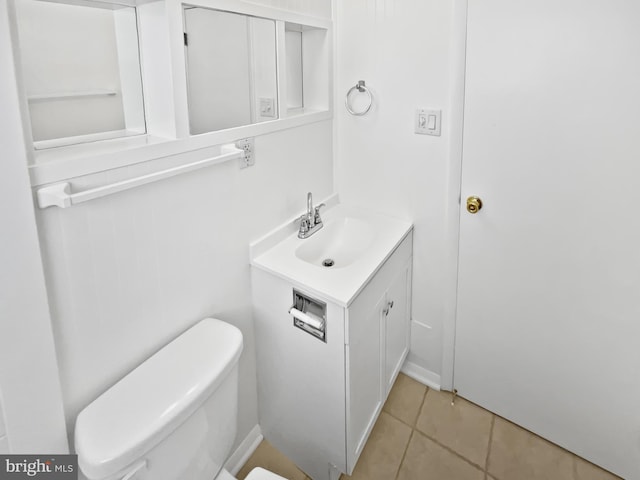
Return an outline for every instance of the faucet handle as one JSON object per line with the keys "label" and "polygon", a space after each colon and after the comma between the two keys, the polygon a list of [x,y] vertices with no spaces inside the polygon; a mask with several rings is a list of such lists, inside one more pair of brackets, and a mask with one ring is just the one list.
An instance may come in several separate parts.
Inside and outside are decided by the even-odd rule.
{"label": "faucet handle", "polygon": [[308,232],[310,228],[309,220],[306,214],[300,217],[298,221],[300,222],[299,224],[299,228],[298,237],[300,238],[304,238],[304,237]]}
{"label": "faucet handle", "polygon": [[324,204],[326,203],[322,203],[318,205],[317,205],[314,210],[314,223],[321,223],[322,221],[320,215],[320,211],[319,213],[320,208],[327,206]]}

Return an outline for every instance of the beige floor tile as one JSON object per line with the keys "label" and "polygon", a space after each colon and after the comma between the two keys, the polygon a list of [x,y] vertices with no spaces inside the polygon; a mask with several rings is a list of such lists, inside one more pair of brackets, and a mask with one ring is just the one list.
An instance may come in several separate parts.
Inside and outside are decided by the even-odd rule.
{"label": "beige floor tile", "polygon": [[487,471],[500,480],[567,480],[573,478],[573,455],[557,446],[501,418],[496,417],[492,438]]}
{"label": "beige floor tile", "polygon": [[576,480],[619,480],[619,477],[579,457],[575,457],[576,467]]}
{"label": "beige floor tile", "polygon": [[416,424],[416,428],[429,437],[446,446],[475,464],[484,469],[487,455],[493,414],[461,398],[456,399],[455,405],[451,406],[451,394],[430,389],[426,395],[424,403]]}
{"label": "beige floor tile", "polygon": [[370,435],[366,445],[351,476],[342,475],[341,479],[366,480],[394,480],[397,473],[411,434],[411,428],[385,412],[381,413]]}
{"label": "beige floor tile", "polygon": [[418,416],[427,387],[400,372],[389,394],[389,396],[383,408],[383,410],[411,426],[414,426]]}
{"label": "beige floor tile", "polygon": [[485,476],[484,472],[418,432],[414,431],[398,476],[398,480],[443,480],[447,479],[456,480],[484,480]]}
{"label": "beige floor tile", "polygon": [[244,466],[240,470],[237,475],[238,480],[243,480],[254,467],[261,467],[279,475],[284,477],[289,480],[304,480],[308,477],[297,466],[268,442],[264,439]]}

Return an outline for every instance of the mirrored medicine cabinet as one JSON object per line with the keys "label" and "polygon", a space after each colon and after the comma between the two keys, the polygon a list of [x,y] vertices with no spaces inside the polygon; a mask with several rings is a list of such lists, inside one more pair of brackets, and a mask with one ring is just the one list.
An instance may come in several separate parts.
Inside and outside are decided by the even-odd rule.
{"label": "mirrored medicine cabinet", "polygon": [[184,5],[184,32],[187,74],[190,133],[197,134],[248,125],[278,118],[278,101],[276,51],[276,23],[272,20],[205,8]]}
{"label": "mirrored medicine cabinet", "polygon": [[[30,160],[35,167],[64,159],[68,168],[60,168],[60,179],[72,171],[79,175],[107,169],[110,165],[84,160],[93,155],[102,162],[105,152],[113,159],[111,167],[149,160],[160,150],[152,145],[171,144],[168,148],[176,152],[203,148],[296,126],[330,117],[331,63],[331,20],[307,16],[239,0],[196,0],[187,4],[177,0],[9,0],[12,23],[12,40],[26,126],[30,126],[32,145]],[[36,180],[49,181],[59,177],[49,167],[33,170]]]}
{"label": "mirrored medicine cabinet", "polygon": [[183,4],[185,56],[188,96],[190,133],[194,135],[285,118],[314,110],[304,108],[315,103],[316,110],[328,110],[328,96],[324,95],[322,101],[317,100],[319,87],[305,75],[305,65],[308,76],[312,75],[311,71],[322,72],[317,66],[326,37],[326,30],[244,14]]}

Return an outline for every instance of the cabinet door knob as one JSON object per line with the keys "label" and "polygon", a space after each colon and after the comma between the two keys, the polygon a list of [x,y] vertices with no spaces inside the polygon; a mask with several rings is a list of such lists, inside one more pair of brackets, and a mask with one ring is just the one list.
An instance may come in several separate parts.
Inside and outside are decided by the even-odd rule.
{"label": "cabinet door knob", "polygon": [[383,309],[383,312],[385,316],[388,316],[389,313],[391,308],[393,308],[394,304],[394,301],[390,301],[389,303],[388,301],[386,308]]}

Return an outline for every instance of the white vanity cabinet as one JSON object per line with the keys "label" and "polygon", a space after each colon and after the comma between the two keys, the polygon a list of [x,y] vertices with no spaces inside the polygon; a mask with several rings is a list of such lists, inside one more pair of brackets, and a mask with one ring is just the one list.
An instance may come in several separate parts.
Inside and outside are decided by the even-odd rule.
{"label": "white vanity cabinet", "polygon": [[411,243],[405,240],[391,258],[385,263],[377,274],[346,310],[346,322],[348,333],[345,350],[347,393],[347,473],[351,473],[408,352],[410,327]]}
{"label": "white vanity cabinet", "polygon": [[[253,295],[258,373],[259,421],[265,438],[292,460],[314,480],[337,479],[340,473],[351,474],[361,452],[408,352],[410,328],[412,233],[410,227],[392,252],[347,302],[341,303],[290,279],[255,265],[252,269]],[[293,302],[294,290],[326,306],[326,342],[295,326],[288,312]]]}

